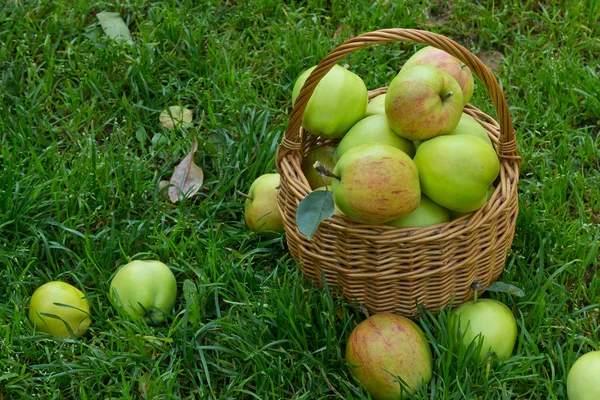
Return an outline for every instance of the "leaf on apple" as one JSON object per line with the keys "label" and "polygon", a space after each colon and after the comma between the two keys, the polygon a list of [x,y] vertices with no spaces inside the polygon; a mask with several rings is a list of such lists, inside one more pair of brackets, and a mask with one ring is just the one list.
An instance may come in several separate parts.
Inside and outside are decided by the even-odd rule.
{"label": "leaf on apple", "polygon": [[176,203],[186,197],[192,197],[198,192],[202,185],[204,176],[203,170],[194,163],[193,158],[198,146],[197,142],[194,138],[191,150],[187,156],[176,166],[173,174],[169,181],[162,181],[158,184],[160,190],[168,186],[167,192],[171,202]]}
{"label": "leaf on apple", "polygon": [[500,281],[497,281],[492,283],[489,287],[486,288],[487,291],[496,292],[500,292],[507,293],[514,296],[521,297],[525,295],[524,291],[520,288],[514,285],[505,283]]}
{"label": "leaf on apple", "polygon": [[332,191],[328,190],[318,190],[310,193],[301,201],[298,207],[296,215],[296,223],[300,232],[306,236],[310,240],[322,221],[332,216],[334,212],[335,208]]}
{"label": "leaf on apple", "polygon": [[96,16],[99,21],[102,28],[105,34],[109,37],[119,41],[125,41],[129,44],[134,45],[133,39],[129,30],[127,26],[121,17],[119,13],[115,12],[99,12]]}

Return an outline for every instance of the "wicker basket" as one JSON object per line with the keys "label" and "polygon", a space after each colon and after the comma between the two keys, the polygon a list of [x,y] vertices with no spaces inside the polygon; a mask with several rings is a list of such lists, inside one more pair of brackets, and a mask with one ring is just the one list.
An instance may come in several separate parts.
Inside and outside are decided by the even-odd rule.
{"label": "wicker basket", "polygon": [[[324,277],[329,287],[337,294],[363,305],[370,313],[391,312],[411,317],[419,316],[417,303],[435,313],[439,308],[452,304],[456,306],[472,298],[474,281],[485,287],[500,277],[513,240],[518,209],[517,187],[520,163],[512,122],[504,96],[492,72],[475,56],[462,46],[443,36],[431,32],[411,29],[386,29],[363,34],[347,41],[328,54],[308,78],[297,99],[284,137],[278,147],[276,165],[281,176],[278,203],[284,222],[288,248],[305,276],[322,288]],[[491,199],[480,210],[447,223],[424,228],[398,228],[382,225],[366,225],[357,223],[338,213],[322,222],[310,241],[298,231],[295,220],[298,204],[311,190],[301,168],[302,160],[307,152],[319,146],[335,144],[340,140],[319,138],[301,129],[302,116],[309,98],[321,78],[345,56],[364,46],[403,41],[430,45],[442,49],[463,61],[484,84],[494,103],[499,123],[473,106],[467,105],[464,111],[478,119],[488,133],[500,160],[500,174],[495,184],[497,188]],[[387,87],[369,92],[371,98],[385,92]]]}

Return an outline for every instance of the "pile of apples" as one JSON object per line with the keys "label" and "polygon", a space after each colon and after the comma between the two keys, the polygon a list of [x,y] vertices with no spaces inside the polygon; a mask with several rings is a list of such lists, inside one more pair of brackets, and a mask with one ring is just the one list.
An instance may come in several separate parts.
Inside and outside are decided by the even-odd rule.
{"label": "pile of apples", "polygon": [[[333,192],[336,209],[358,223],[369,224],[384,224],[401,227],[427,226],[446,222],[481,208],[494,192],[493,183],[499,174],[500,166],[498,157],[485,128],[475,118],[462,111],[473,95],[474,83],[472,73],[466,65],[445,51],[429,46],[418,51],[407,61],[388,87],[387,93],[374,97],[369,103],[367,87],[359,76],[346,68],[335,65],[319,82],[307,104],[301,125],[310,133],[328,139],[339,139],[336,145],[323,146],[310,151],[303,160],[303,171],[313,191],[326,187]],[[293,103],[314,67],[302,72],[295,83],[292,96]],[[317,173],[314,166],[317,160],[332,173]]]}

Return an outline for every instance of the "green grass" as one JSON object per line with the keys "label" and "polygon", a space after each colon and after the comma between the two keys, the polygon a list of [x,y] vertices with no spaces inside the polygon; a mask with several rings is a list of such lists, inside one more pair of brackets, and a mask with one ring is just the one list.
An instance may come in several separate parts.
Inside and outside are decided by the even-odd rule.
{"label": "green grass", "polygon": [[[519,186],[520,208],[515,239],[501,279],[525,289],[524,298],[486,293],[508,305],[518,319],[519,337],[512,359],[481,366],[470,353],[459,350],[448,327],[448,311],[422,317],[419,323],[428,336],[434,356],[434,379],[414,397],[421,399],[566,399],[566,374],[577,358],[587,351],[600,350],[600,279],[598,275],[600,230],[600,113],[598,1],[487,1],[421,2],[408,8],[395,2],[283,1],[269,0],[225,1],[166,0],[88,1],[13,0],[0,4],[0,399],[86,399],[175,398],[228,399],[363,399],[369,395],[349,377],[343,358],[347,335],[365,317],[353,306],[306,282],[287,251],[284,235],[264,239],[247,230],[243,218],[243,200],[234,191],[247,191],[255,177],[275,170],[274,155],[291,110],[291,88],[298,73],[317,62],[350,35],[390,27],[431,29],[459,41],[473,52],[498,51],[505,56],[496,74],[509,103],[523,160]],[[106,299],[109,282],[117,267],[133,259],[156,258],[170,264],[181,287],[189,279],[199,288],[193,301],[181,292],[168,324],[148,327],[122,319]],[[92,301],[92,331],[80,340],[55,340],[35,332],[27,319],[27,302],[35,289],[48,280],[62,280],[78,286]],[[345,59],[371,89],[386,85],[416,47],[408,44],[389,44],[359,51]],[[195,161],[205,171],[205,183],[198,195],[173,206],[156,189],[189,149],[193,135],[201,142]],[[105,39],[94,15],[100,11],[120,11],[136,39],[134,49]],[[164,131],[157,122],[160,110],[177,103],[195,109],[196,125],[188,130]],[[473,103],[490,114],[494,112],[482,86],[476,86]],[[199,321],[189,322],[192,302],[202,304]],[[157,132],[167,136],[168,144],[153,147],[150,140]]]}

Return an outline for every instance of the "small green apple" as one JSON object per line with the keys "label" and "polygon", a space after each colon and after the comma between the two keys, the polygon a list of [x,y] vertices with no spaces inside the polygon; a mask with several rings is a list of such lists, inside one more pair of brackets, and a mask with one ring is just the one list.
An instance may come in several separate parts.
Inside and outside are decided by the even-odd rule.
{"label": "small green apple", "polygon": [[338,144],[335,150],[334,159],[336,161],[348,150],[358,145],[371,142],[375,142],[389,145],[397,148],[403,151],[412,158],[415,154],[415,150],[413,142],[399,136],[390,128],[385,114],[378,114],[366,117],[355,124],[346,134]]}
{"label": "small green apple", "polygon": [[335,165],[334,156],[336,148],[332,146],[323,146],[314,149],[308,152],[302,161],[302,169],[308,181],[311,188],[312,189],[323,186],[325,180],[325,184],[330,185],[332,178],[327,176],[321,177],[314,168],[314,164],[317,160],[328,169],[332,171]]}
{"label": "small green apple", "polygon": [[430,139],[421,143],[417,150],[414,160],[417,166],[422,190],[425,195],[435,202],[452,211],[465,212],[471,212],[480,208],[487,200],[487,190],[499,174],[500,165],[498,157],[493,147],[479,138],[469,135],[445,135]]}
{"label": "small green apple", "polygon": [[83,293],[75,287],[65,282],[57,281],[52,281],[44,284],[35,291],[30,299],[28,316],[31,323],[37,331],[47,333],[57,338],[70,338],[72,333],[75,338],[81,337],[87,330],[91,323],[90,310],[90,304]]}
{"label": "small green apple", "polygon": [[472,135],[478,137],[482,139],[491,145],[493,145],[484,127],[480,124],[471,116],[463,112],[460,120],[457,126],[450,134],[453,135],[459,135],[463,134]]}
{"label": "small green apple", "polygon": [[424,140],[451,133],[458,125],[463,109],[463,97],[461,89],[456,80],[446,72],[434,66],[423,64],[403,70],[393,79],[388,88],[385,103],[385,110],[390,126],[399,136],[412,140]]}
{"label": "small green apple", "polygon": [[159,261],[151,260],[135,260],[120,268],[112,279],[109,290],[109,296],[115,307],[122,309],[134,319],[142,319],[148,323],[161,323],[165,321],[165,317],[170,313],[175,303],[177,292],[177,284],[175,276],[168,266]]}
{"label": "small green apple", "polygon": [[377,96],[371,99],[368,104],[367,109],[365,116],[365,117],[378,114],[385,114],[385,102],[386,94],[384,93],[382,94]]}
{"label": "small green apple", "polygon": [[411,158],[404,152],[394,147],[379,143],[365,143],[352,148],[345,152],[338,161],[333,172],[339,178],[338,182],[334,179],[334,202],[344,214],[359,223],[372,224],[381,224],[414,211],[419,205],[421,194],[417,167]]}
{"label": "small green apple", "polygon": [[402,228],[417,227],[425,227],[447,222],[451,220],[450,215],[450,211],[434,202],[426,196],[422,194],[420,204],[416,210],[406,215],[388,222],[385,224]]}
{"label": "small green apple", "polygon": [[274,232],[282,232],[284,229],[282,216],[279,210],[277,202],[278,189],[280,182],[280,175],[277,173],[262,174],[252,183],[245,202],[245,222],[250,230],[264,234],[268,234]]}
{"label": "small green apple", "polygon": [[600,351],[591,351],[578,358],[572,366],[568,373],[566,383],[568,400],[596,400],[600,399]]}
{"label": "small green apple", "polygon": [[[429,383],[432,377],[433,369],[432,354],[427,340],[422,330],[416,323],[405,317],[389,313],[379,313],[371,316],[357,325],[350,335],[346,344],[345,357],[351,376],[362,384],[374,400],[391,400],[406,399],[420,387]],[[397,377],[401,378],[408,387],[402,391]]]}
{"label": "small green apple", "polygon": [[[368,99],[368,91],[363,81],[358,75],[339,65],[334,65],[318,83],[308,102],[303,115],[302,126],[308,131],[314,135],[330,138],[340,138],[357,122],[364,117],[367,109]],[[294,104],[304,84],[316,66],[314,66],[300,74],[295,83],[292,94],[292,100]]]}
{"label": "small green apple", "polygon": [[427,46],[419,50],[407,60],[401,71],[412,67],[418,65],[426,64],[435,66],[443,70],[452,76],[457,82],[461,88],[463,96],[463,102],[465,106],[470,100],[474,91],[474,78],[469,68],[464,63],[448,53],[440,49],[431,46]]}
{"label": "small green apple", "polygon": [[500,360],[508,359],[511,355],[517,338],[517,326],[515,318],[512,312],[507,306],[500,302],[492,299],[484,298],[466,302],[460,305],[451,315],[452,323],[458,323],[459,331],[462,336],[462,345],[467,347],[475,340],[482,338],[482,344],[481,351],[479,355],[481,360],[486,359],[490,352],[495,353]]}

